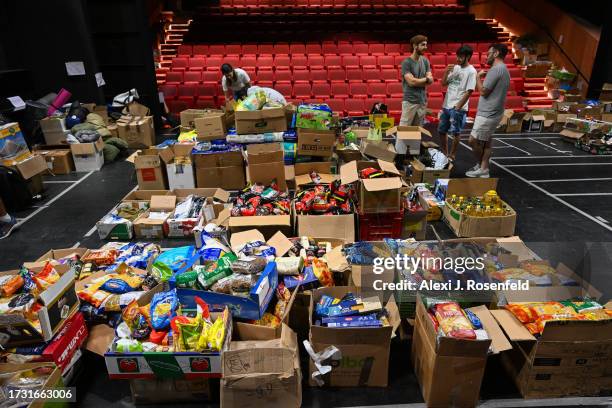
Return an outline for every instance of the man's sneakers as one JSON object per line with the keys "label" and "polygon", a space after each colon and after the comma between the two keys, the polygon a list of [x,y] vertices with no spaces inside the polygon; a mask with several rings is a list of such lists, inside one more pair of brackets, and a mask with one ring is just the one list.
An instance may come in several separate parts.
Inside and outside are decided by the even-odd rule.
{"label": "man's sneakers", "polygon": [[486,170],[482,169],[479,166],[474,169],[471,169],[467,171],[465,175],[468,177],[473,178],[489,178],[489,171],[487,168]]}
{"label": "man's sneakers", "polygon": [[11,217],[10,221],[6,222],[0,221],[0,240],[5,238],[9,236],[13,230],[17,227],[17,221],[15,217],[13,216],[9,216]]}
{"label": "man's sneakers", "polygon": [[476,165],[469,169],[468,170],[466,173],[467,175],[467,172],[472,172],[479,169],[480,167],[479,163],[478,165],[477,163]]}

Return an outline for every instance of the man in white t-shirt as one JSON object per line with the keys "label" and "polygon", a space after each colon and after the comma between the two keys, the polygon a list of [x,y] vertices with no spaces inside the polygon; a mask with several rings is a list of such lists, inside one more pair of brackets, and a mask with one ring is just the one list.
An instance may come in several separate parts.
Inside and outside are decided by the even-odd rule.
{"label": "man in white t-shirt", "polygon": [[250,78],[246,72],[239,68],[234,68],[229,64],[226,63],[221,66],[221,71],[223,75],[221,82],[226,101],[231,99],[238,100],[247,96],[247,91],[250,86]]}
{"label": "man in white t-shirt", "polygon": [[[442,85],[448,87],[440,117],[438,132],[440,136],[441,146],[441,150],[451,161],[455,159],[456,153],[460,140],[460,133],[465,125],[468,108],[469,98],[476,86],[477,71],[469,62],[473,52],[472,48],[467,45],[463,45],[456,50],[456,65],[449,64],[444,73],[442,80]],[[453,140],[450,152],[448,150],[448,134],[453,135]]]}

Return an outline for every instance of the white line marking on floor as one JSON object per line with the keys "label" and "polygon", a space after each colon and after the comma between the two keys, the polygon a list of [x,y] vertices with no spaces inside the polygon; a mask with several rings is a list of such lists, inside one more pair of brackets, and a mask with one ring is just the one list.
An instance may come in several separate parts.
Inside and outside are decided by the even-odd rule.
{"label": "white line marking on floor", "polygon": [[96,231],[97,227],[95,224],[84,236],[84,237],[88,237],[90,236]]}
{"label": "white line marking on floor", "polygon": [[48,206],[46,205],[33,205],[30,207],[37,208],[44,208]]}
{"label": "white line marking on floor", "polygon": [[70,184],[78,182],[78,180],[59,180],[61,181],[53,180],[46,180],[42,182],[44,183],[42,184]]}
{"label": "white line marking on floor", "polygon": [[561,182],[570,182],[591,181],[608,181],[612,180],[612,178],[577,178],[575,179],[559,179],[537,180],[529,180],[530,182],[537,183],[542,183]]}
{"label": "white line marking on floor", "polygon": [[79,185],[79,184],[93,173],[93,171],[88,173],[83,177],[76,182],[71,185],[56,196],[46,203],[46,207],[40,207],[21,221],[20,220],[19,225],[22,225],[28,221],[40,212],[46,208],[47,208],[57,200],[74,188]]}
{"label": "white line marking on floor", "polygon": [[607,196],[612,195],[612,192],[598,192],[594,193],[565,193],[551,194],[558,197],[567,196]]}
{"label": "white line marking on floor", "polygon": [[436,237],[437,240],[440,241],[441,241],[441,237],[440,236],[437,232],[435,228],[432,224],[428,224],[431,226],[433,232]]}
{"label": "white line marking on floor", "polygon": [[600,216],[595,216],[595,218],[599,219],[599,220],[608,224],[609,224],[609,221]]}
{"label": "white line marking on floor", "polygon": [[17,221],[19,222],[25,219],[23,218],[17,218],[18,217],[15,218],[16,220]]}
{"label": "white line marking on floor", "polygon": [[75,248],[79,247],[80,243],[80,241],[76,242],[71,248]]}
{"label": "white line marking on floor", "polygon": [[505,166],[510,167],[540,167],[563,166],[583,166],[612,165],[612,161],[608,163],[541,163],[519,164],[505,164]]}
{"label": "white line marking on floor", "polygon": [[[494,159],[490,159],[490,162],[510,174],[534,188],[547,195],[551,197],[555,200],[566,206],[571,209],[596,223],[608,230],[612,232],[612,227],[603,222],[597,218],[592,216],[558,197],[556,197],[543,188],[519,175],[513,171],[507,168],[506,166],[496,162]],[[461,141],[461,145],[468,149],[468,150],[472,151],[472,148]]]}
{"label": "white line marking on floor", "polygon": [[569,153],[569,151],[562,151],[554,147],[547,144],[534,139],[535,138],[530,138],[528,139],[543,146],[558,152],[561,153]]}
{"label": "white line marking on floor", "polygon": [[[530,136],[529,138],[539,139],[555,139],[560,140],[562,139],[558,136]],[[528,138],[529,137],[498,137],[494,139],[514,140],[520,140],[524,141],[528,139]],[[496,136],[501,136],[499,135],[493,135]]]}
{"label": "white line marking on floor", "polygon": [[528,155],[528,156],[532,156],[533,155],[529,152],[525,150],[521,149],[506,142],[502,139],[497,139],[497,141],[501,142],[510,147],[512,147]]}
{"label": "white line marking on floor", "polygon": [[512,146],[494,146],[491,148],[496,149],[510,148],[514,146]]}

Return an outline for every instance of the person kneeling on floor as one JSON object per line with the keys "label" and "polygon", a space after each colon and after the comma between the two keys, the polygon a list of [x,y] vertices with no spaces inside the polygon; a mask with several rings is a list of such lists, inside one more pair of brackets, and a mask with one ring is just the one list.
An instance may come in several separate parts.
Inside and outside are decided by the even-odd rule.
{"label": "person kneeling on floor", "polygon": [[[476,89],[480,94],[476,116],[471,133],[469,142],[477,161],[476,165],[466,172],[466,177],[474,177],[489,178],[489,161],[491,154],[492,137],[503,116],[507,91],[510,85],[510,74],[503,61],[508,51],[506,45],[497,43],[491,45],[487,54],[487,64],[492,66],[488,72],[482,70],[477,73]],[[486,76],[483,83],[482,78]]]}

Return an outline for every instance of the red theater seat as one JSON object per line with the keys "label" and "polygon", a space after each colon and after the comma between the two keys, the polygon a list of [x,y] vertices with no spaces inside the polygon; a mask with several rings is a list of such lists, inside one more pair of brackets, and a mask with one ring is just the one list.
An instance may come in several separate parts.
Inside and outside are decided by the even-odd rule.
{"label": "red theater seat", "polygon": [[364,115],[365,112],[364,103],[363,99],[356,99],[350,98],[346,100],[345,101],[345,108],[349,116],[360,116]]}

